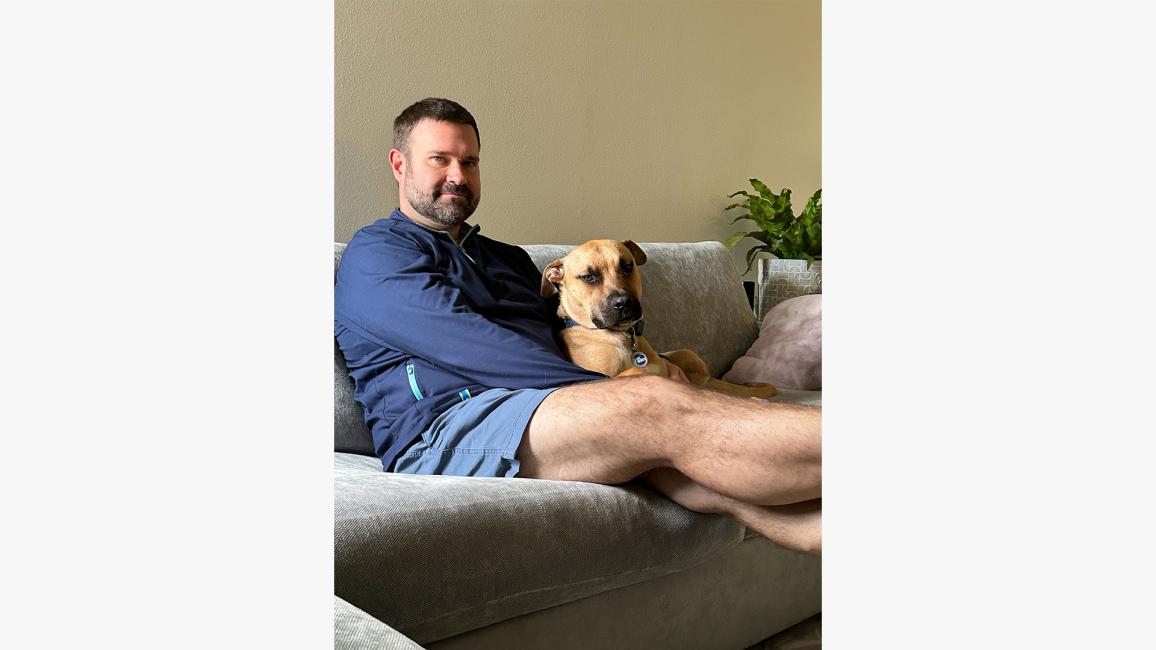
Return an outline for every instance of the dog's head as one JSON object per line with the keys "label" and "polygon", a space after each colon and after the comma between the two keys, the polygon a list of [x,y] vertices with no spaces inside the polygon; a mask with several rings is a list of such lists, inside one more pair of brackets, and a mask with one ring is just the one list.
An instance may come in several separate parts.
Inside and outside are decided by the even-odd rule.
{"label": "dog's head", "polygon": [[604,329],[627,330],[642,317],[641,296],[642,292],[641,277],[636,267],[646,263],[647,255],[632,241],[592,240],[577,247],[567,255],[548,264],[543,271],[541,291],[543,297],[549,297],[558,292],[560,302],[559,315],[573,320],[583,327]]}

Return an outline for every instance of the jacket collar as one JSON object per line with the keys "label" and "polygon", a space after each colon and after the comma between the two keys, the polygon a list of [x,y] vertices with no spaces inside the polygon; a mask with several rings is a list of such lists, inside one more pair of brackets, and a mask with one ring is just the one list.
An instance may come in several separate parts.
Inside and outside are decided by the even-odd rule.
{"label": "jacket collar", "polygon": [[[445,236],[453,239],[451,235],[445,231],[433,229],[414,221],[397,207],[390,216],[397,219],[402,222],[410,224],[435,235]],[[480,225],[463,222],[461,228],[462,237],[459,246],[463,245],[473,236],[480,231]]]}

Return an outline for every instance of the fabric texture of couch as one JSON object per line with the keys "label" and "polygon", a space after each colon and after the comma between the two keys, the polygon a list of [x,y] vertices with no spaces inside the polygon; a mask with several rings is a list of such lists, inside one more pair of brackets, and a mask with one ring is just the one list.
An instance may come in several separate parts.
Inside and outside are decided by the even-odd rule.
{"label": "fabric texture of couch", "polygon": [[[820,559],[784,549],[752,533],[731,518],[690,512],[643,485],[608,486],[582,482],[402,475],[382,472],[343,360],[335,344],[335,643],[338,648],[404,648],[419,644],[427,648],[596,647],[667,648],[744,648],[820,611]],[[722,375],[756,340],[758,328],[727,249],[717,242],[641,245],[650,260],[643,268],[646,336],[658,350],[691,347],[703,357],[714,376]],[[524,245],[539,268],[570,251],[570,245]],[[784,390],[772,400],[821,405],[821,392]],[[336,243],[335,271],[345,245]]]}

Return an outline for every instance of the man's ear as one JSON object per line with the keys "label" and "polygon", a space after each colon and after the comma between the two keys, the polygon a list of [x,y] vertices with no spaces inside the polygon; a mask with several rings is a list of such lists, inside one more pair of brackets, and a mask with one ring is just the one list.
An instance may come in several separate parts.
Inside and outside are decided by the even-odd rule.
{"label": "man's ear", "polygon": [[543,271],[541,283],[541,297],[548,298],[558,292],[555,284],[561,282],[564,275],[563,260],[559,258],[547,265]]}
{"label": "man's ear", "polygon": [[405,156],[400,150],[395,148],[390,150],[389,155],[389,161],[391,169],[396,180],[400,183],[404,177],[406,161]]}
{"label": "man's ear", "polygon": [[640,247],[631,240],[626,240],[621,243],[631,252],[636,265],[642,265],[646,263],[647,257]]}

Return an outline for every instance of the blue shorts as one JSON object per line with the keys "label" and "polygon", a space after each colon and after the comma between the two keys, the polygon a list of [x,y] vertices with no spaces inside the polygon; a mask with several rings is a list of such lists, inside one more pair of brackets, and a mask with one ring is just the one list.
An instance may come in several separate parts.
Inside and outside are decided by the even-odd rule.
{"label": "blue shorts", "polygon": [[491,388],[451,407],[437,417],[415,442],[395,460],[391,471],[410,474],[494,477],[515,477],[521,466],[515,455],[531,417],[541,403],[554,389],[511,389]]}

